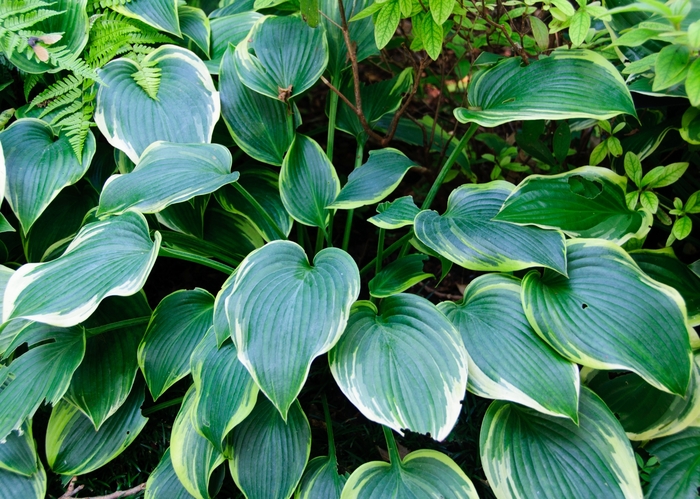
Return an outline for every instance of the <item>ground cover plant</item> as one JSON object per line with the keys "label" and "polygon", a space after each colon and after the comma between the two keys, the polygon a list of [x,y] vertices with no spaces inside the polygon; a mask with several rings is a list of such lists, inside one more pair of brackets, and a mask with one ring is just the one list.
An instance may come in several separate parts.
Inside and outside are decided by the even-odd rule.
{"label": "ground cover plant", "polygon": [[0,3],[0,192],[5,197],[0,216],[0,495],[14,497],[260,498],[693,498],[700,489],[700,356],[700,270],[697,229],[700,206],[700,5],[689,0],[544,0],[190,0],[8,0]]}

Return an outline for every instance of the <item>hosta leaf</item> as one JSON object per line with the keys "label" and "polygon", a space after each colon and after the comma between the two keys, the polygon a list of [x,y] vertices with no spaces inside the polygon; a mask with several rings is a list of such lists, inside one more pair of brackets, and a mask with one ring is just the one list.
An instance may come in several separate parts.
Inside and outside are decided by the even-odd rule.
{"label": "hosta leaf", "polygon": [[181,37],[181,33],[178,16],[178,4],[177,0],[130,0],[127,2],[116,2],[112,8],[123,15],[139,20],[158,29]]}
{"label": "hosta leaf", "polygon": [[373,225],[386,229],[397,229],[408,225],[412,225],[420,210],[414,203],[412,196],[405,196],[390,202],[380,203],[377,208],[378,214],[368,219]]}
{"label": "hosta leaf", "polygon": [[418,450],[407,455],[400,464],[373,461],[366,463],[355,470],[348,480],[340,499],[409,498],[423,498],[438,499],[443,498],[466,499],[478,499],[478,495],[471,481],[453,460],[439,452],[431,450]]}
{"label": "hosta leaf", "polygon": [[[284,101],[300,94],[312,86],[322,74],[328,62],[328,45],[323,27],[311,28],[302,19],[300,15],[290,16],[268,16],[256,22],[248,35],[236,46],[234,64],[240,79],[247,87],[266,96]],[[294,43],[287,42],[294,39]]]}
{"label": "hosta leaf", "polygon": [[435,439],[441,441],[450,433],[459,416],[467,382],[467,354],[458,332],[440,311],[425,298],[408,294],[397,294],[384,299],[379,308],[367,301],[360,301],[354,305],[346,328],[338,343],[328,354],[332,374],[342,391],[367,418],[399,431],[405,428],[421,433],[429,433]]}
{"label": "hosta leaf", "polygon": [[209,479],[213,471],[224,462],[224,457],[209,441],[198,433],[192,423],[192,416],[196,395],[193,385],[185,396],[179,412],[173,424],[171,438],[170,455],[172,466],[185,489],[193,496],[198,499],[209,499],[208,489]]}
{"label": "hosta leaf", "polygon": [[546,270],[542,276],[534,270],[523,279],[522,302],[529,321],[537,333],[565,358],[583,365],[598,369],[623,369],[635,372],[660,390],[681,395],[686,394],[691,372],[690,343],[684,301],[676,290],[651,279],[644,274],[625,251],[613,243],[600,240],[579,239],[567,241],[568,277]]}
{"label": "hosta leaf", "polygon": [[247,368],[260,388],[278,409],[284,419],[307,378],[312,360],[332,348],[345,328],[351,305],[358,298],[360,282],[357,266],[348,254],[336,248],[328,248],[318,252],[311,266],[301,246],[295,243],[286,241],[274,241],[251,253],[238,267],[225,303],[225,307],[231,330],[231,335],[238,349],[238,358]]}
{"label": "hosta leaf", "polygon": [[211,34],[210,22],[205,13],[202,9],[181,4],[178,8],[178,17],[181,30],[184,36],[192,41],[206,56],[210,56]]}
{"label": "hosta leaf", "polygon": [[325,456],[320,456],[313,459],[308,463],[294,499],[340,499],[342,491],[347,480],[345,476],[338,474],[337,465],[337,461],[333,458]]}
{"label": "hosta leaf", "polygon": [[147,147],[133,171],[127,174],[111,176],[105,184],[100,197],[100,202],[96,216],[121,214],[129,209],[143,213],[156,213],[170,205],[186,201],[198,196],[211,193],[223,186],[238,180],[239,172],[231,172],[232,157],[228,149],[218,144],[178,144],[158,141]]}
{"label": "hosta leaf", "polygon": [[56,139],[50,126],[40,120],[32,118],[26,118],[17,121],[0,134],[0,140],[4,151],[7,182],[4,192],[10,206],[20,222],[25,234],[63,188],[76,182],[86,173],[95,152],[95,138],[89,131],[81,162],[77,159],[66,134],[61,132]]}
{"label": "hosta leaf", "polygon": [[54,407],[48,425],[46,437],[46,454],[48,463],[54,472],[65,475],[78,475],[88,473],[105,465],[124,451],[136,438],[149,420],[142,416],[140,408],[144,400],[144,388],[142,383],[134,386],[131,393],[123,405],[111,416],[106,420],[99,430],[95,430],[92,422],[72,404],[62,401]]}
{"label": "hosta leaf", "polygon": [[155,261],[161,238],[159,233],[155,232],[155,241],[151,240],[145,218],[136,212],[128,212],[120,216],[88,224],[82,228],[61,257],[48,263],[24,264],[11,277],[4,296],[3,311],[3,321],[18,318],[24,318],[39,321],[58,326],[68,327],[82,322],[96,309],[101,300],[109,296],[129,296],[141,289]]}
{"label": "hosta leaf", "polygon": [[399,293],[428,278],[434,277],[434,275],[423,271],[424,262],[428,259],[428,256],[419,254],[402,257],[392,262],[380,271],[368,284],[370,295],[379,298],[384,298],[394,294]]}
{"label": "hosta leaf", "polygon": [[663,499],[667,498],[682,499],[690,499],[697,496],[697,489],[700,478],[700,427],[691,427],[678,434],[653,441],[646,449],[650,455],[656,456],[660,462],[660,466],[651,472],[650,483],[645,495],[646,499]]}
{"label": "hosta leaf", "polygon": [[291,497],[301,478],[309,456],[311,443],[311,433],[308,421],[298,402],[294,402],[291,406],[285,422],[278,411],[266,398],[261,396],[252,413],[233,432],[233,458],[230,462],[231,476],[248,499],[286,499]]}
{"label": "hosta leaf", "polygon": [[191,499],[192,497],[184,487],[178,478],[173,468],[170,456],[170,449],[168,448],[165,452],[158,465],[149,476],[146,486],[144,499]]}
{"label": "hosta leaf", "polygon": [[192,421],[197,431],[209,440],[220,452],[224,453],[223,444],[224,439],[231,429],[245,419],[253,409],[258,396],[258,388],[246,369],[237,359],[237,349],[230,340],[219,347],[212,327],[208,333],[191,355],[191,365],[192,375],[196,389],[196,397],[192,414]]}
{"label": "hosta leaf", "polygon": [[692,326],[700,324],[700,277],[693,272],[690,268],[677,259],[671,247],[660,250],[640,250],[631,252],[630,255],[643,271],[654,280],[675,288],[684,299],[687,310],[688,320]]}
{"label": "hosta leaf", "polygon": [[599,395],[610,409],[615,414],[631,440],[645,441],[677,433],[696,422],[700,416],[700,357],[695,356],[691,380],[687,391],[683,397],[663,392],[651,386],[636,374],[615,372],[610,376],[605,372],[596,371],[595,375],[587,377],[587,386]]}
{"label": "hosta leaf", "polygon": [[33,415],[44,400],[51,404],[56,404],[68,388],[72,374],[81,362],[85,349],[84,329],[80,328],[62,329],[38,323],[32,323],[26,327],[17,335],[4,355],[9,356],[17,347],[26,342],[31,349],[17,358],[8,366],[0,367],[0,379],[4,380],[4,385],[0,393],[0,439],[4,438],[13,430],[19,429],[24,421]]}
{"label": "hosta leaf", "polygon": [[571,418],[574,422],[578,421],[579,370],[577,366],[559,356],[552,348],[539,338],[528,322],[522,307],[520,298],[521,288],[519,279],[505,275],[489,274],[473,280],[465,291],[464,299],[460,303],[442,302],[437,306],[460,331],[469,357],[469,390],[482,397],[517,402],[549,415]]}
{"label": "hosta leaf", "polygon": [[368,161],[349,175],[347,184],[342,188],[338,195],[328,208],[353,209],[380,201],[396,189],[406,173],[415,163],[398,150],[390,148],[385,148],[380,150],[371,151]]}
{"label": "hosta leaf", "polygon": [[202,195],[184,202],[176,203],[169,206],[156,213],[156,218],[160,224],[174,231],[193,236],[199,239],[204,238],[204,214],[209,202],[210,195]]}
{"label": "hosta leaf", "polygon": [[47,483],[46,474],[42,465],[40,464],[37,472],[29,477],[0,468],[0,482],[3,488],[3,492],[7,497],[27,499],[45,499],[47,490]]}
{"label": "hosta leaf", "polygon": [[468,269],[488,271],[513,271],[535,266],[543,266],[562,273],[566,273],[566,258],[563,235],[558,232],[547,231],[534,227],[524,227],[492,220],[514,188],[512,184],[502,181],[494,181],[486,184],[465,185],[453,191],[449,196],[447,210],[442,216],[433,211],[423,211],[416,216],[414,230],[419,240],[438,254]]}
{"label": "hosta leaf", "polygon": [[0,473],[4,470],[29,477],[39,471],[38,457],[31,429],[31,420],[21,426],[20,430],[14,430],[0,442]]}
{"label": "hosta leaf", "polygon": [[201,341],[212,324],[213,305],[214,297],[206,291],[198,288],[193,290],[179,290],[165,297],[156,308],[138,350],[138,361],[153,398],[157,399],[171,386],[190,372],[190,356]]}
{"label": "hosta leaf", "polygon": [[488,482],[498,499],[544,497],[633,499],[642,499],[642,493],[633,452],[620,424],[601,400],[586,388],[581,388],[578,425],[567,419],[549,416],[511,402],[494,401],[486,412],[480,435],[480,455]]}
{"label": "hosta leaf", "polygon": [[[211,32],[211,60],[204,61],[211,74],[220,74],[220,66],[223,57],[229,47],[229,44],[233,45],[231,52],[231,59],[233,56],[233,51],[238,44],[247,36],[252,27],[263,15],[253,11],[247,11],[229,15],[217,17],[210,20]],[[233,66],[233,59],[228,64],[230,69],[235,73],[235,69]]]}
{"label": "hosta leaf", "polygon": [[[281,198],[285,208],[293,218],[302,224],[325,228],[328,221],[330,211],[326,209],[336,198],[340,190],[340,184],[335,169],[318,143],[307,136],[297,134],[284,160],[279,178]],[[299,196],[300,192],[304,192],[304,196]]]}
{"label": "hosta leaf", "polygon": [[[319,0],[319,10],[325,14],[321,16],[321,21],[325,28],[329,52],[328,70],[332,79],[336,79],[344,68],[350,64],[347,55],[347,49],[341,27],[342,23],[337,0]],[[368,57],[377,53],[377,49],[374,39],[374,25],[371,19],[367,18],[348,23],[349,35],[355,46],[355,55],[358,61],[362,61]],[[343,4],[346,17],[348,21],[356,14],[363,10],[371,4],[371,0],[344,0]]]}
{"label": "hosta leaf", "polygon": [[509,196],[495,219],[520,225],[532,225],[549,229],[559,229],[574,237],[599,238],[608,239],[621,244],[631,238],[639,238],[644,236],[650,228],[651,220],[643,211],[630,210],[627,206],[625,198],[626,178],[618,175],[606,168],[594,167],[582,167],[568,172],[556,175],[532,175],[527,177]]}
{"label": "hosta leaf", "polygon": [[204,63],[194,54],[186,49],[170,45],[164,45],[147,54],[140,65],[147,65],[161,70],[156,100],[152,99],[136,82],[132,75],[140,69],[132,60],[121,58],[110,62],[100,70],[100,75],[105,84],[100,86],[97,97],[94,119],[99,129],[112,146],[123,151],[136,164],[140,156],[149,145],[158,140],[181,143],[211,143],[214,126],[219,119],[220,109],[219,95]]}
{"label": "hosta leaf", "polygon": [[507,122],[519,120],[560,120],[574,118],[608,119],[621,114],[637,115],[630,93],[617,69],[600,54],[585,50],[561,50],[522,67],[520,58],[507,58],[498,64],[475,75],[469,87],[469,108],[458,108],[453,112],[460,122],[474,122],[486,127],[494,127]]}
{"label": "hosta leaf", "polygon": [[288,127],[288,106],[284,103],[253,91],[244,85],[236,72],[233,52],[230,48],[223,56],[220,73],[220,85],[222,113],[231,135],[238,146],[250,156],[262,162],[275,165],[281,165],[285,154],[294,138],[294,127]]}

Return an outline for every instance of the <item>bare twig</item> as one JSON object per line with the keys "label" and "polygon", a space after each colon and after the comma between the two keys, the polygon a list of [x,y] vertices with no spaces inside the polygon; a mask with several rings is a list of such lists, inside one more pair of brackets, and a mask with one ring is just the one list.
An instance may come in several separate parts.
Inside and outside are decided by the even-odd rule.
{"label": "bare twig", "polygon": [[78,492],[84,488],[84,485],[75,486],[77,480],[77,476],[75,476],[70,479],[66,492],[58,499],[68,499],[74,497]]}
{"label": "bare twig", "polygon": [[[525,64],[529,64],[529,57],[527,53],[521,45],[513,41],[509,34],[507,29],[502,25],[492,20],[487,14],[484,5],[484,9],[482,12],[482,18],[492,27],[501,31],[504,36],[513,49],[522,59]],[[472,2],[477,9],[478,9],[476,2],[472,0]]]}
{"label": "bare twig", "polygon": [[[101,496],[94,496],[83,498],[81,499],[118,499],[135,495],[146,489],[146,483],[142,483],[127,490],[117,491]],[[75,497],[84,487],[84,485],[74,486],[78,477],[73,477],[69,483],[66,492],[58,499],[72,499],[70,498],[80,499]]]}

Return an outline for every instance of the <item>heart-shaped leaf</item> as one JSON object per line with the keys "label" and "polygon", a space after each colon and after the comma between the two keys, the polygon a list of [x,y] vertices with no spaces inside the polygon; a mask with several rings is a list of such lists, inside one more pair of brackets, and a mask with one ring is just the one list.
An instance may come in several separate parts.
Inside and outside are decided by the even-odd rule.
{"label": "heart-shaped leaf", "polygon": [[237,268],[225,304],[231,335],[238,350],[238,357],[250,372],[257,384],[278,409],[284,419],[307,378],[312,360],[331,349],[343,332],[352,304],[358,297],[360,283],[359,272],[353,259],[345,252],[336,248],[327,248],[317,254],[311,266],[303,249],[297,244],[287,241],[274,241],[251,253]]}
{"label": "heart-shaped leaf", "polygon": [[700,427],[694,426],[678,434],[654,441],[646,448],[650,455],[656,456],[660,462],[660,466],[651,472],[649,487],[647,488],[645,498],[650,499],[664,499],[668,498],[691,499],[697,495],[698,479],[700,475]]}
{"label": "heart-shaped leaf", "polygon": [[0,442],[0,470],[4,470],[23,475],[29,477],[38,472],[38,457],[31,427],[31,420],[27,423],[23,424],[21,428],[13,431]]}
{"label": "heart-shaped leaf", "polygon": [[[216,17],[210,19],[211,33],[211,60],[204,61],[211,74],[220,74],[220,67],[222,59],[230,45],[234,45],[231,51],[231,60],[228,64],[228,66],[235,76],[235,70],[232,59],[235,48],[248,34],[253,25],[264,16],[254,11],[244,11],[235,14]],[[243,2],[237,1],[237,5]],[[222,103],[222,111],[224,106]]]}
{"label": "heart-shaped leaf", "polygon": [[231,173],[232,158],[228,149],[218,144],[177,144],[158,141],[147,147],[133,171],[127,174],[111,176],[105,184],[100,196],[100,202],[97,212],[98,217],[120,214],[128,210],[133,210],[142,213],[156,213],[170,205],[187,201],[197,196],[210,193],[225,185],[237,181],[239,176],[238,172]]}
{"label": "heart-shaped leaf", "polygon": [[301,478],[309,456],[311,444],[311,433],[309,423],[298,402],[292,403],[285,421],[273,405],[264,397],[260,397],[252,413],[234,430],[232,449],[233,457],[230,463],[231,476],[248,499],[283,499],[291,497]]}
{"label": "heart-shaped leaf", "polygon": [[574,422],[578,422],[579,371],[576,365],[564,359],[537,335],[528,322],[521,304],[521,288],[519,279],[499,274],[490,274],[476,278],[465,290],[464,298],[460,303],[442,302],[438,307],[460,331],[469,357],[469,380],[468,389],[477,395],[488,398],[514,401],[549,415],[571,418]]}
{"label": "heart-shaped leaf", "polygon": [[377,298],[384,298],[399,293],[428,278],[434,277],[434,275],[423,271],[424,263],[429,257],[426,255],[418,254],[402,257],[392,262],[380,271],[368,284],[370,295]]}
{"label": "heart-shaped leaf", "polygon": [[130,0],[127,2],[114,2],[112,8],[123,15],[139,20],[157,29],[171,33],[179,37],[181,33],[178,16],[178,0]]}
{"label": "heart-shaped leaf", "polygon": [[597,238],[609,239],[621,245],[630,238],[643,238],[649,230],[652,218],[643,211],[634,211],[629,209],[625,200],[626,178],[618,175],[606,168],[587,166],[557,175],[532,175],[527,177],[508,197],[495,219],[520,225],[532,225],[548,229],[559,229],[574,237]]}
{"label": "heart-shaped leaf", "polygon": [[337,463],[336,459],[326,456],[320,456],[311,460],[307,465],[300,483],[297,495],[294,499],[340,499],[342,491],[347,480],[346,476],[338,474]]}
{"label": "heart-shaped leaf", "polygon": [[450,193],[446,212],[441,216],[433,211],[423,211],[416,216],[414,229],[418,239],[436,253],[468,269],[487,271],[513,271],[535,266],[542,266],[566,274],[566,257],[563,234],[534,227],[524,227],[492,220],[514,188],[512,184],[502,181],[494,181],[486,184],[464,185]]}
{"label": "heart-shaped leaf", "polygon": [[149,476],[146,486],[144,499],[158,499],[162,498],[175,499],[191,499],[191,496],[184,487],[175,473],[172,464],[170,456],[170,449],[168,448],[165,452],[158,465]]}
{"label": "heart-shaped leaf", "polygon": [[378,227],[385,229],[397,229],[409,225],[413,225],[414,221],[420,210],[414,203],[412,196],[403,196],[391,202],[380,203],[377,208],[378,214],[368,219],[368,221]]}
{"label": "heart-shaped leaf", "polygon": [[[83,227],[61,257],[47,263],[25,264],[12,275],[5,293],[3,307],[3,320],[25,318],[59,326],[68,327],[80,323],[89,317],[103,299],[109,296],[129,296],[141,289],[155,262],[160,244],[161,236],[157,231],[153,242],[150,237],[147,223],[143,215],[133,212],[128,212],[120,216],[88,224]],[[105,269],[120,269],[107,273]]]}
{"label": "heart-shaped leaf", "polygon": [[383,300],[379,309],[371,302],[361,301],[354,304],[346,328],[338,343],[328,354],[332,374],[342,391],[367,418],[399,431],[405,428],[421,433],[429,433],[435,439],[441,441],[450,433],[458,418],[467,383],[467,354],[458,331],[436,307],[424,298],[415,295],[397,294]]}
{"label": "heart-shaped leaf", "polygon": [[89,131],[83,152],[82,161],[78,161],[71,147],[68,136],[61,132],[56,139],[50,126],[40,120],[32,118],[19,119],[0,134],[0,141],[4,150],[7,181],[5,195],[12,209],[26,233],[43,212],[64,187],[74,184],[86,173],[95,152],[95,138]]}
{"label": "heart-shaped leaf", "polygon": [[299,14],[289,16],[267,16],[259,20],[252,28],[249,34],[236,46],[234,64],[240,79],[249,88],[268,97],[285,101],[300,94],[312,86],[320,78],[328,62],[328,44],[323,27],[311,28],[303,20]]}
{"label": "heart-shaped leaf", "polygon": [[542,276],[536,271],[531,272],[523,279],[522,300],[527,318],[537,333],[565,358],[582,365],[598,369],[622,369],[634,371],[651,384],[661,390],[682,395],[686,393],[691,373],[690,343],[684,301],[676,290],[651,279],[643,273],[628,254],[617,245],[601,240],[578,239],[567,241],[568,278],[546,269]]}
{"label": "heart-shaped leaf", "polygon": [[457,108],[454,112],[456,118],[463,123],[473,122],[486,127],[494,127],[507,122],[519,120],[530,120],[584,118],[603,120],[622,114],[637,115],[629,90],[618,70],[600,54],[586,50],[560,50],[522,67],[518,57],[506,58],[496,65],[477,74],[472,79],[468,90],[469,108]]}
{"label": "heart-shaped leaf", "polygon": [[99,71],[104,84],[98,90],[94,119],[99,129],[112,146],[123,151],[135,163],[150,144],[159,140],[181,143],[210,143],[215,125],[220,116],[220,104],[219,97],[207,68],[199,58],[187,49],[171,45],[163,45],[146,55],[140,66],[148,66],[160,70],[157,99],[153,99],[137,82],[133,75],[139,71],[139,66],[129,59],[123,58],[111,61]]}
{"label": "heart-shaped leaf", "polygon": [[480,435],[480,447],[481,461],[490,486],[498,499],[542,497],[639,499],[643,497],[635,460],[630,443],[618,421],[601,400],[587,388],[581,388],[578,426],[568,419],[549,416],[511,402],[494,401],[486,412]]}

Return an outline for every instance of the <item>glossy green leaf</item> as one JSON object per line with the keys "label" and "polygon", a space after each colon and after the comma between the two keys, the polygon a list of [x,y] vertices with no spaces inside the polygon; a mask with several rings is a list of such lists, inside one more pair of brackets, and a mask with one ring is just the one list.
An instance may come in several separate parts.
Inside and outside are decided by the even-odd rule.
{"label": "glossy green leaf", "polygon": [[440,27],[449,17],[451,15],[456,3],[455,0],[429,0],[430,11],[435,23]]}
{"label": "glossy green leaf", "polygon": [[25,234],[63,188],[76,182],[86,173],[95,152],[95,138],[89,131],[81,162],[76,158],[66,134],[62,133],[56,138],[50,126],[40,120],[32,118],[26,118],[17,121],[0,134],[0,141],[3,147],[7,177],[6,197],[13,211],[19,220]]}
{"label": "glossy green leaf", "polygon": [[158,465],[149,476],[146,486],[144,499],[190,499],[192,497],[179,480],[173,468],[170,456],[170,449],[168,448],[165,452]]}
{"label": "glossy green leaf", "polygon": [[0,472],[7,471],[29,477],[39,471],[39,466],[38,457],[31,427],[31,421],[22,425],[20,429],[11,431],[0,443]]}
{"label": "glossy green leaf", "polygon": [[[333,79],[337,78],[343,69],[350,64],[347,55],[347,49],[341,29],[342,22],[337,0],[319,0],[319,8],[322,13],[321,21],[326,31],[326,37],[328,42],[329,58],[327,69]],[[350,38],[355,44],[355,54],[358,61],[362,61],[368,57],[377,53],[377,49],[374,39],[374,25],[370,18],[347,23]],[[347,21],[371,4],[371,0],[344,0],[343,4]]]}
{"label": "glossy green leaf", "polygon": [[606,168],[590,167],[579,168],[556,175],[532,175],[527,177],[508,197],[495,219],[520,225],[533,225],[547,229],[559,229],[573,237],[599,238],[611,240],[620,245],[631,238],[641,238],[650,230],[651,218],[642,211],[635,211],[628,208],[625,200],[626,178],[618,175]]}
{"label": "glossy green leaf", "polygon": [[112,175],[105,184],[100,197],[100,202],[96,215],[100,217],[107,215],[118,215],[130,209],[142,213],[153,213],[158,212],[172,204],[183,202],[200,195],[211,193],[223,186],[238,180],[239,172],[231,172],[232,157],[228,149],[218,144],[178,144],[158,141],[147,147],[133,171],[127,174]]}
{"label": "glossy green leaf", "polygon": [[[220,74],[220,68],[221,62],[230,44],[235,48],[248,34],[253,25],[264,16],[254,11],[244,11],[235,14],[217,17],[210,20],[211,32],[211,59],[204,62],[211,74]],[[235,69],[233,66],[233,60],[231,59],[229,68],[235,73]],[[224,107],[222,102],[222,112]]]}
{"label": "glossy green leaf", "polygon": [[165,297],[156,308],[138,350],[138,361],[153,398],[157,399],[171,386],[190,372],[190,356],[201,341],[212,324],[213,305],[214,299],[212,295],[203,289],[197,288],[193,290],[179,290]]}
{"label": "glossy green leaf", "polygon": [[375,43],[380,50],[384,48],[389,42],[395,33],[401,19],[400,5],[398,0],[390,0],[383,2],[380,10],[374,19],[375,29]]}
{"label": "glossy green leaf", "polygon": [[660,462],[660,466],[651,472],[649,488],[647,488],[645,498],[650,499],[664,499],[668,498],[681,499],[691,499],[697,495],[697,489],[700,478],[700,427],[694,426],[678,434],[654,441],[646,448],[650,455],[656,456]]}
{"label": "glossy green leaf", "polygon": [[[325,228],[328,221],[330,212],[326,207],[332,204],[340,191],[340,184],[335,169],[318,143],[305,135],[297,134],[283,162],[279,180],[282,203],[289,214],[300,223],[307,225]],[[298,193],[305,193],[301,197]]]}
{"label": "glossy green leaf", "polygon": [[348,177],[348,181],[328,208],[345,209],[354,209],[366,205],[373,204],[382,200],[394,191],[410,168],[417,165],[397,149],[385,148],[379,150],[371,151],[368,161],[363,165],[353,171]]}
{"label": "glossy green leaf", "polygon": [[591,17],[584,9],[580,9],[570,18],[569,32],[569,36],[573,47],[578,47],[584,42],[591,26]]}
{"label": "glossy green leaf", "polygon": [[655,92],[663,90],[680,83],[685,79],[690,58],[690,52],[687,46],[680,44],[673,44],[665,47],[660,51],[656,60],[655,69],[655,77],[653,83],[652,90]]}
{"label": "glossy green leaf", "polygon": [[196,430],[210,441],[220,452],[224,454],[223,443],[224,439],[231,429],[245,419],[252,411],[258,396],[258,388],[249,373],[238,360],[236,346],[230,340],[218,347],[214,330],[210,330],[191,355],[191,368],[196,394],[192,416],[192,422]]}
{"label": "glossy green leaf", "polygon": [[[11,277],[4,297],[3,310],[3,321],[18,318],[24,318],[64,327],[75,325],[89,317],[103,299],[109,296],[129,296],[141,289],[155,262],[161,238],[159,233],[155,232],[155,241],[151,240],[145,218],[140,213],[128,212],[117,217],[85,225],[70,244],[62,256],[48,263],[24,264]],[[107,267],[113,272],[104,272]],[[68,288],[71,292],[65,293]]]}
{"label": "glossy green leaf", "polygon": [[47,490],[47,479],[43,466],[39,465],[38,471],[34,474],[28,477],[20,474],[11,472],[4,469],[0,469],[0,482],[3,488],[3,493],[12,498],[33,499],[45,499]]}
{"label": "glossy green leaf", "polygon": [[340,499],[342,491],[347,480],[345,476],[338,474],[337,465],[337,461],[333,458],[326,456],[320,456],[311,460],[307,465],[297,491],[295,495],[295,499]]}
{"label": "glossy green leaf", "polygon": [[451,14],[451,10],[455,4],[455,0],[431,0],[430,4],[437,4],[441,7],[436,10],[431,10],[432,16],[428,13],[420,13],[415,19],[420,25],[419,31],[424,48],[432,60],[437,60],[441,53],[444,35],[442,25],[438,18],[443,16],[445,11],[449,10],[447,17]]}
{"label": "glossy green leaf", "polygon": [[424,263],[428,258],[426,255],[418,254],[402,257],[392,262],[380,271],[368,284],[370,295],[377,298],[384,298],[399,293],[424,280],[433,277],[433,274],[427,273],[423,271]]}
{"label": "glossy green leaf", "polygon": [[180,27],[183,35],[190,40],[206,55],[210,56],[211,34],[210,22],[203,10],[199,8],[181,4],[178,8],[178,15]]}
{"label": "glossy green leaf", "polygon": [[30,323],[19,332],[5,353],[6,357],[13,353],[18,346],[27,343],[30,349],[6,366],[0,367],[0,377],[3,381],[3,388],[0,392],[0,439],[4,438],[13,430],[20,429],[23,422],[32,416],[44,400],[51,404],[56,404],[67,390],[73,373],[81,362],[85,351],[84,329],[77,327],[69,329],[58,328],[38,323]]}
{"label": "glossy green leaf", "polygon": [[516,402],[553,416],[567,417],[577,423],[579,380],[578,366],[564,359],[539,338],[528,322],[522,307],[520,298],[521,290],[520,280],[506,275],[491,274],[477,277],[465,290],[464,299],[458,303],[442,302],[437,306],[461,333],[469,358],[469,391],[483,397]]}
{"label": "glossy green leaf", "polygon": [[214,126],[219,119],[220,109],[219,95],[204,63],[194,54],[186,49],[170,45],[163,45],[146,55],[141,64],[160,69],[160,81],[155,101],[137,83],[132,75],[139,70],[139,65],[128,59],[122,58],[111,61],[100,70],[100,75],[105,84],[100,86],[97,96],[94,120],[99,129],[112,146],[124,152],[135,163],[150,144],[159,140],[181,143],[211,143]]}
{"label": "glossy green leaf", "polygon": [[216,468],[224,462],[224,457],[209,441],[198,433],[192,423],[192,416],[196,395],[193,385],[185,396],[179,412],[173,424],[170,446],[170,454],[172,466],[178,478],[188,493],[198,499],[209,499],[208,486],[211,475]]}
{"label": "glossy green leaf", "polygon": [[355,470],[348,480],[340,499],[409,498],[423,498],[438,499],[443,498],[466,499],[478,499],[478,495],[471,481],[453,460],[444,454],[433,450],[420,450],[409,453],[399,464],[374,461],[364,464]]}
{"label": "glossy green leaf", "polygon": [[92,421],[70,403],[62,401],[54,407],[48,425],[46,437],[46,453],[48,464],[55,473],[72,476],[88,473],[107,464],[120,454],[134,441],[149,420],[142,416],[140,408],[144,400],[144,388],[142,383],[134,386],[131,393],[123,405],[105,421],[99,430],[95,430]]}
{"label": "glossy green leaf", "polygon": [[566,258],[563,234],[532,227],[524,227],[492,220],[514,188],[512,184],[502,181],[494,181],[486,184],[466,185],[454,190],[450,195],[446,212],[442,216],[433,211],[423,211],[416,215],[414,228],[416,235],[420,241],[438,254],[468,269],[488,271],[513,271],[535,266],[542,266],[566,274]]}
{"label": "glossy green leaf", "polygon": [[[301,93],[311,87],[321,76],[328,62],[328,45],[323,27],[311,28],[302,19],[300,15],[284,16],[283,17],[267,16],[256,22],[250,32],[236,47],[234,61],[234,65],[241,81],[249,88],[268,97],[285,101]],[[294,43],[287,42],[294,39]]]}
{"label": "glossy green leaf", "polygon": [[601,400],[586,388],[581,388],[578,425],[567,419],[549,416],[511,402],[494,401],[486,412],[480,435],[480,455],[488,482],[498,499],[545,497],[631,499],[642,499],[642,493],[633,452],[620,424]]}
{"label": "glossy green leaf", "polygon": [[385,229],[397,229],[409,225],[413,225],[415,218],[420,211],[413,200],[412,196],[403,196],[391,202],[380,203],[377,208],[378,214],[368,219],[368,221],[378,227]]}
{"label": "glossy green leaf", "polygon": [[253,411],[233,432],[233,458],[230,462],[231,474],[237,485],[248,499],[287,499],[291,497],[301,478],[309,456],[311,444],[311,433],[309,423],[298,402],[292,403],[285,422],[275,407],[266,398],[261,396]]}
{"label": "glossy green leaf", "polygon": [[204,233],[204,214],[209,202],[210,195],[202,195],[184,202],[176,203],[168,206],[155,214],[158,222],[165,227],[174,231],[193,236],[202,240]]}
{"label": "glossy green leaf", "polygon": [[383,424],[400,432],[406,428],[419,433],[429,433],[435,440],[443,441],[457,422],[467,382],[467,354],[458,331],[434,305],[424,298],[408,294],[397,294],[384,299],[378,308],[370,302],[360,301],[353,306],[347,326],[337,345],[329,352],[329,361],[333,376],[344,394],[368,419]]}
{"label": "glossy green leaf", "polygon": [[178,16],[178,0],[130,0],[127,2],[114,2],[116,5],[111,8],[124,15],[141,21],[157,29],[181,36],[181,33]]}
{"label": "glossy green leaf", "polygon": [[469,108],[458,108],[453,112],[460,122],[474,122],[487,127],[494,127],[510,121],[551,119],[588,118],[603,120],[622,114],[637,115],[630,94],[617,69],[600,54],[585,50],[561,50],[522,67],[520,58],[507,58],[498,64],[475,75],[469,87]]}
{"label": "glossy green leaf", "polygon": [[653,280],[643,273],[628,254],[618,246],[607,241],[588,239],[575,239],[567,242],[568,278],[546,269],[542,276],[534,270],[523,279],[522,300],[528,320],[538,334],[563,356],[574,362],[597,369],[623,369],[635,372],[660,390],[681,395],[686,393],[691,373],[690,345],[685,306],[682,298],[676,290]]}
{"label": "glossy green leaf", "polygon": [[311,266],[301,246],[295,243],[286,241],[274,241],[251,253],[238,267],[225,303],[226,314],[230,325],[231,335],[238,349],[238,358],[247,368],[260,388],[278,409],[284,419],[307,378],[312,360],[332,348],[344,330],[350,311],[351,304],[358,298],[360,285],[359,272],[355,263],[347,253],[337,248],[328,248],[318,252]]}
{"label": "glossy green leaf", "polygon": [[685,89],[692,106],[696,107],[700,107],[700,59],[696,59],[689,65],[687,76],[685,82]]}

